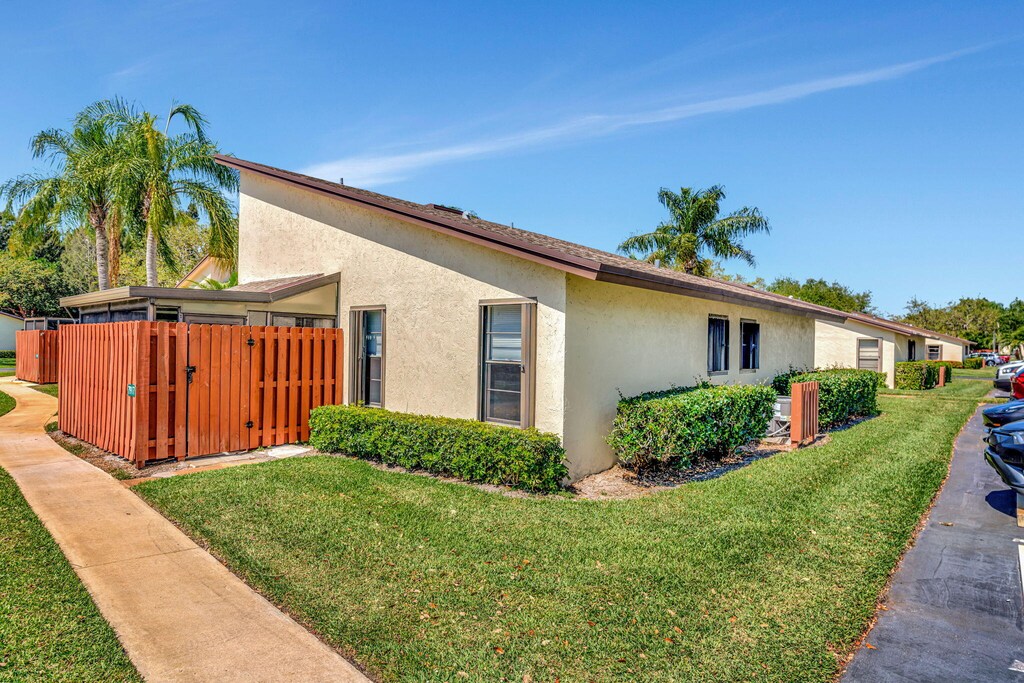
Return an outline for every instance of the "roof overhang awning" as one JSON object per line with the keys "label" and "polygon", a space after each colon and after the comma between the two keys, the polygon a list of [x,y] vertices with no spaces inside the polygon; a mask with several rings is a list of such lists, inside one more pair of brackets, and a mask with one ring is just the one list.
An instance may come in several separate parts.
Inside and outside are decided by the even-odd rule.
{"label": "roof overhang awning", "polygon": [[328,275],[316,274],[274,279],[247,283],[223,290],[186,289],[169,287],[128,286],[61,298],[60,305],[66,308],[78,308],[137,300],[187,300],[207,302],[246,303],[273,303],[323,286],[340,283],[340,272]]}

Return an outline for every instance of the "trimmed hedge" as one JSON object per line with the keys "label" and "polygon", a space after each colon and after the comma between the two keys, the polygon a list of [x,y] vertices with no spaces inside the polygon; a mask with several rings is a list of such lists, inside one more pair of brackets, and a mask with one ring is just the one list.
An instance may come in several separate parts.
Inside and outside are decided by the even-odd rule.
{"label": "trimmed hedge", "polygon": [[0,350],[0,359],[15,359],[16,350]]}
{"label": "trimmed hedge", "polygon": [[657,462],[675,461],[679,466],[688,467],[696,455],[718,460],[751,440],[764,436],[771,418],[776,395],[771,387],[760,385],[738,385],[716,386],[704,383],[699,386],[647,393],[620,400],[608,442],[624,465],[639,470]]}
{"label": "trimmed hedge", "polygon": [[937,384],[939,377],[938,363],[925,361],[895,362],[895,379],[894,384],[896,389],[923,390],[933,389]]}
{"label": "trimmed hedge", "polygon": [[521,429],[489,424],[473,420],[416,415],[360,406],[333,405],[313,409],[310,418],[310,444],[320,451],[343,453],[348,455],[459,478],[469,481],[503,485],[539,492],[558,491],[568,471],[564,463],[564,452],[558,436],[533,429]]}
{"label": "trimmed hedge", "polygon": [[792,371],[778,375],[773,380],[773,387],[780,395],[791,396],[791,384],[795,382],[804,382],[817,381],[819,385],[819,426],[828,427],[843,423],[852,418],[877,414],[877,394],[880,387],[885,385],[886,378],[884,373],[867,370],[849,369],[830,369],[810,372]]}
{"label": "trimmed hedge", "polygon": [[963,367],[967,369],[982,369],[984,366],[984,361],[981,357],[967,358],[963,363]]}
{"label": "trimmed hedge", "polygon": [[[924,362],[934,366],[937,373],[939,368],[945,366],[946,368],[946,383],[948,384],[952,382],[955,368],[963,368],[963,363],[956,361],[924,361]],[[936,384],[938,381],[938,375],[936,375]]]}

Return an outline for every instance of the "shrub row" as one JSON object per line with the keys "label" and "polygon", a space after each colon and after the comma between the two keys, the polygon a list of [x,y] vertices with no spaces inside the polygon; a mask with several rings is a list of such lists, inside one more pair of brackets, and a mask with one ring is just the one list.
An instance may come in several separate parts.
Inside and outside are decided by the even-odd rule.
{"label": "shrub row", "polygon": [[0,350],[0,359],[14,359],[16,351],[12,350]]}
{"label": "shrub row", "polygon": [[920,361],[909,361],[907,362],[896,362],[895,367],[895,379],[894,384],[896,389],[924,390],[931,389],[937,385],[939,377],[939,366],[936,362]]}
{"label": "shrub row", "polygon": [[967,358],[963,363],[963,367],[967,369],[980,369],[984,367],[984,361],[981,357]]}
{"label": "shrub row", "polygon": [[[937,372],[940,367],[946,367],[946,384],[952,382],[955,368],[962,368],[963,364],[958,361],[923,361],[926,363],[935,367]],[[938,375],[936,375],[936,384],[938,380]]]}
{"label": "shrub row", "polygon": [[698,386],[647,393],[620,400],[608,442],[624,465],[640,470],[656,462],[672,461],[683,467],[688,466],[696,455],[718,460],[740,446],[765,434],[772,414],[776,395],[771,387],[760,385],[739,385],[715,386],[705,383]]}
{"label": "shrub row", "polygon": [[867,370],[849,369],[829,369],[810,372],[794,370],[776,376],[773,380],[773,387],[780,395],[791,396],[791,384],[795,382],[806,382],[815,381],[819,383],[819,426],[826,427],[837,425],[855,417],[875,415],[877,411],[877,394],[880,387],[885,385],[886,378],[884,373]]}
{"label": "shrub row", "polygon": [[472,420],[415,415],[368,407],[335,405],[316,408],[310,415],[310,444],[319,450],[375,460],[412,469],[421,469],[437,474],[457,477],[469,481],[505,485],[537,492],[552,492],[558,490],[568,471],[564,463],[564,452],[558,436],[533,429],[520,429],[495,425]]}

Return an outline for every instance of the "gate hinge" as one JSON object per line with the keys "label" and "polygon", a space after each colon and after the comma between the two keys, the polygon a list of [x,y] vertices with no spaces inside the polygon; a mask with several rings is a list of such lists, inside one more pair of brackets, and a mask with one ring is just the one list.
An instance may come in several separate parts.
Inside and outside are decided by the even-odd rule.
{"label": "gate hinge", "polygon": [[188,365],[186,368],[187,383],[191,384],[193,381],[193,376],[196,371],[196,366]]}

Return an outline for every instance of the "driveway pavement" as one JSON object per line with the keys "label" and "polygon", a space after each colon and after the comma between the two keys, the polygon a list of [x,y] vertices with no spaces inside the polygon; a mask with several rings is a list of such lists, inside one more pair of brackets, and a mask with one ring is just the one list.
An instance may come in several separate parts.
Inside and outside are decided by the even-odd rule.
{"label": "driveway pavement", "polygon": [[895,576],[878,619],[841,680],[845,683],[980,681],[1024,683],[1024,635],[1021,564],[1024,553],[1024,530],[1015,524],[1015,498],[983,460],[983,430],[979,409],[956,441],[950,475],[918,539],[906,555]]}
{"label": "driveway pavement", "polygon": [[57,400],[3,377],[0,388],[18,401],[16,409],[0,418],[0,464],[13,476],[31,507],[61,547],[107,621],[111,624],[136,667],[147,681],[369,681],[355,667],[251,589],[173,525],[109,475],[63,450],[44,434],[42,427],[54,417]]}

